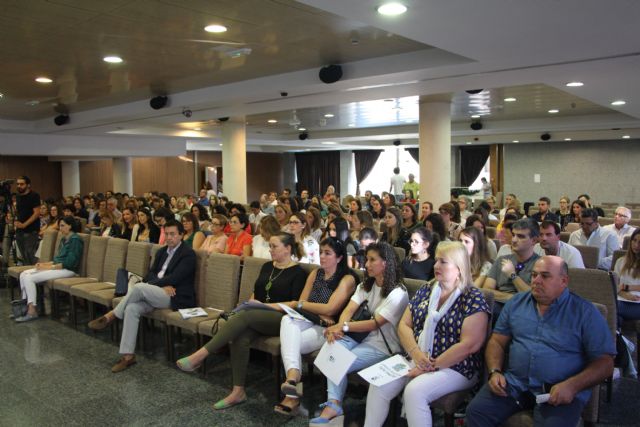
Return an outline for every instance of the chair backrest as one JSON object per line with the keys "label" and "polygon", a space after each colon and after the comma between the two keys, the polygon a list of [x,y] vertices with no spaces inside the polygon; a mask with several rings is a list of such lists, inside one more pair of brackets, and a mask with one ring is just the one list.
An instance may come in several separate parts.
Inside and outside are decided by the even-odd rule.
{"label": "chair backrest", "polygon": [[[237,305],[240,279],[240,257],[233,255],[212,253],[207,260],[205,279],[204,296],[198,304],[226,311],[230,311]],[[246,299],[251,295],[252,289]],[[247,264],[245,259],[245,269]]]}
{"label": "chair backrest", "polygon": [[394,250],[396,254],[398,261],[400,264],[405,257],[406,255],[405,249],[400,247],[393,247]]}
{"label": "chair backrest", "polygon": [[613,270],[618,259],[625,256],[625,255],[627,251],[625,250],[617,250],[613,252],[611,267],[610,269]]}
{"label": "chair backrest", "polygon": [[141,277],[145,277],[148,272],[150,264],[150,256],[151,246],[149,243],[141,242],[129,242],[128,244],[126,260],[126,270]]}
{"label": "chair backrest", "polygon": [[486,228],[486,236],[491,239],[495,239],[497,233],[497,229],[496,227],[488,226]]}
{"label": "chair backrest", "polygon": [[243,263],[238,301],[240,303],[247,301],[253,292],[255,283],[262,267],[268,261],[262,258],[250,257],[245,257]]}
{"label": "chair backrest", "polygon": [[415,294],[419,289],[420,287],[426,283],[426,281],[424,280],[412,279],[408,279],[404,278],[404,283],[407,289],[409,299],[412,299]]}
{"label": "chair backrest", "polygon": [[116,238],[109,238],[105,255],[103,273],[103,281],[113,283],[115,283],[117,270],[125,267],[127,251],[129,242],[127,240]]}
{"label": "chair backrest", "polygon": [[150,265],[153,265],[154,260],[157,253],[162,247],[162,245],[156,244],[151,244],[150,261]]}
{"label": "chair backrest", "polygon": [[630,236],[626,236],[623,238],[622,249],[626,250],[627,248],[628,250],[630,240]]}
{"label": "chair backrest", "polygon": [[565,227],[565,231],[570,233],[580,229],[580,225],[579,223],[569,222],[571,223],[567,223]]}
{"label": "chair backrest", "polygon": [[83,233],[77,233],[83,242],[83,251],[81,259],[79,265],[79,269],[78,274],[82,277],[86,277],[88,255],[90,239],[90,235]]}
{"label": "chair backrest", "polygon": [[589,269],[595,269],[598,267],[599,259],[599,248],[594,246],[580,245],[573,245],[580,253],[582,257],[585,267]]}
{"label": "chair backrest", "polygon": [[560,233],[560,240],[564,242],[564,243],[568,243],[571,233],[567,231],[564,231]]}
{"label": "chair backrest", "polygon": [[599,224],[602,226],[613,224],[614,220],[613,218],[605,217],[599,217],[598,220]]}
{"label": "chair backrest", "polygon": [[364,280],[364,270],[354,269],[353,270],[356,274],[357,278],[358,277],[356,285],[360,283]]}
{"label": "chair backrest", "polygon": [[83,218],[76,218],[78,221],[80,225],[80,230],[84,233],[90,234],[90,230],[91,231],[87,226],[87,219]]}
{"label": "chair backrest", "polygon": [[207,265],[208,253],[204,250],[195,250],[196,258],[196,266],[194,278],[194,287],[196,298],[196,304],[200,306],[204,305],[205,297],[206,282],[207,270]]}
{"label": "chair backrest", "polygon": [[55,230],[48,230],[44,232],[41,243],[40,255],[39,262],[47,262],[52,261],[55,251],[57,250],[58,236],[59,233]]}
{"label": "chair backrest", "polygon": [[104,262],[107,245],[109,238],[100,236],[90,236],[86,264],[86,272],[85,276],[97,279],[99,281],[103,281],[103,274]]}
{"label": "chair backrest", "polygon": [[315,264],[305,263],[299,263],[300,267],[304,270],[307,275],[307,276],[313,271],[319,267],[319,266]]}
{"label": "chair backrest", "polygon": [[607,321],[614,338],[617,324],[617,294],[612,273],[607,272],[595,269],[577,269],[571,268],[569,271],[569,287],[570,291],[592,302],[601,304],[605,306],[607,310]]}

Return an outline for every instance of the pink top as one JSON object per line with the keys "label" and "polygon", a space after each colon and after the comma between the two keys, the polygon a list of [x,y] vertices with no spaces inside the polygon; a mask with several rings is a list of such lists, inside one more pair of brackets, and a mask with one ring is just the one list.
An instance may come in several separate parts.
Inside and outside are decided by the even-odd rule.
{"label": "pink top", "polygon": [[226,248],[227,236],[223,234],[217,237],[213,235],[207,236],[202,245],[200,249],[206,250],[208,254],[215,253],[224,253]]}

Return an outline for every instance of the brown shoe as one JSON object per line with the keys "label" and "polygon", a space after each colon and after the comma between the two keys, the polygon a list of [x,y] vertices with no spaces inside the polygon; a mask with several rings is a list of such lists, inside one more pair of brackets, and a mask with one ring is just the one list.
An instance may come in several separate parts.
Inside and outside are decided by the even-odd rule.
{"label": "brown shoe", "polygon": [[122,371],[135,364],[136,364],[135,356],[130,359],[125,359],[127,358],[123,357],[112,367],[112,371],[113,373],[117,373]]}
{"label": "brown shoe", "polygon": [[95,330],[102,330],[108,326],[112,321],[113,320],[109,320],[106,316],[102,316],[89,322],[88,325],[89,328]]}

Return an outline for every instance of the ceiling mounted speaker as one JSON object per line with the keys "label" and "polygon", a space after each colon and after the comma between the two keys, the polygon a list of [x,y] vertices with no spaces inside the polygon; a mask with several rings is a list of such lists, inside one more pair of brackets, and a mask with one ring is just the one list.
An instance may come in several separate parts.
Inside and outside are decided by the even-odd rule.
{"label": "ceiling mounted speaker", "polygon": [[540,137],[541,140],[543,141],[547,141],[551,139],[551,135],[548,133],[543,133]]}
{"label": "ceiling mounted speaker", "polygon": [[166,96],[156,96],[156,97],[150,99],[150,105],[152,109],[157,110],[164,108],[167,105],[168,101],[168,97]]}
{"label": "ceiling mounted speaker", "polygon": [[341,65],[330,65],[321,68],[319,72],[319,77],[321,81],[327,84],[335,83],[341,79],[343,74]]}
{"label": "ceiling mounted speaker", "polygon": [[57,126],[61,126],[68,123],[69,121],[69,116],[65,114],[60,114],[54,118],[54,122]]}
{"label": "ceiling mounted speaker", "polygon": [[483,127],[482,123],[478,121],[475,121],[471,123],[470,128],[475,131],[481,130]]}
{"label": "ceiling mounted speaker", "polygon": [[300,133],[298,137],[300,141],[301,140],[306,140],[309,136],[310,135],[306,132],[301,132],[303,133]]}
{"label": "ceiling mounted speaker", "polygon": [[469,94],[477,94],[481,93],[484,89],[474,89],[472,90],[466,90],[465,92]]}
{"label": "ceiling mounted speaker", "polygon": [[225,122],[229,120],[229,117],[221,117],[217,119],[219,122]]}

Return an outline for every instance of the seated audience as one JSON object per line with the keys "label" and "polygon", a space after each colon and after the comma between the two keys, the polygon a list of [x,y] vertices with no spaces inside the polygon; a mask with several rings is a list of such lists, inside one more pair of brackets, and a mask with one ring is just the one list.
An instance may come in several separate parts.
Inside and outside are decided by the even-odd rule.
{"label": "seated audience", "polygon": [[288,205],[284,204],[279,204],[274,207],[274,215],[276,219],[280,225],[282,231],[289,232],[288,222],[291,215],[291,210]]}
{"label": "seated audience", "polygon": [[384,222],[386,226],[386,230],[384,231],[380,240],[390,244],[392,246],[400,246],[401,242],[402,223],[401,212],[397,207],[391,207],[387,209],[385,217]]}
{"label": "seated audience", "polygon": [[356,254],[357,250],[356,243],[351,239],[348,227],[348,222],[342,217],[337,217],[328,224],[325,237],[332,237],[342,241],[345,245],[345,250],[347,254],[348,265],[351,265],[353,261],[352,257]]}
{"label": "seated audience", "polygon": [[331,238],[327,238],[321,243],[320,262],[320,267],[312,272],[307,279],[306,284],[295,307],[299,310],[304,310],[317,316],[327,324],[322,325],[312,322],[300,321],[288,316],[282,316],[280,330],[281,352],[287,380],[281,385],[281,390],[285,397],[283,401],[274,407],[275,411],[287,415],[294,415],[298,412],[300,395],[297,385],[301,382],[302,368],[301,355],[310,353],[321,348],[325,341],[323,333],[325,325],[332,325],[336,323],[337,317],[343,310],[355,289],[356,281],[348,268],[345,247],[341,241]]}
{"label": "seated audience", "polygon": [[472,226],[464,228],[460,234],[459,239],[465,247],[470,258],[470,265],[471,277],[475,287],[482,288],[485,280],[492,266],[486,244],[486,239],[482,233],[478,228]]}
{"label": "seated audience", "polygon": [[448,240],[454,241],[458,240],[458,236],[461,231],[463,227],[458,223],[454,222],[454,218],[456,215],[454,204],[450,203],[445,203],[439,207],[439,212],[443,220]]}
{"label": "seated audience", "polygon": [[124,321],[123,325],[119,353],[123,356],[112,368],[113,373],[121,372],[136,363],[135,350],[140,316],[159,308],[170,308],[174,310],[193,307],[196,303],[194,285],[196,262],[195,252],[187,245],[182,242],[184,231],[182,224],[172,219],[165,224],[166,244],[158,252],[150,269],[143,282],[132,287],[127,294],[114,309],[99,318],[89,322],[88,326],[94,330],[100,330],[105,328],[117,318]]}
{"label": "seated audience", "polygon": [[[375,364],[390,356],[390,352],[396,352],[400,350],[396,328],[398,322],[408,303],[408,294],[402,282],[402,274],[393,248],[387,243],[381,242],[367,246],[366,274],[364,280],[357,288],[349,303],[340,316],[338,323],[325,329],[324,334],[328,343],[338,343],[358,356],[347,372],[356,372]],[[309,426],[321,426],[331,423],[339,422],[344,419],[342,403],[347,387],[347,374],[337,385],[328,379],[328,400],[320,406],[322,410],[320,416],[310,420]],[[353,315],[366,299],[373,318],[369,320],[351,321]],[[370,332],[360,343],[350,336],[348,332]]]}
{"label": "seated audience", "polygon": [[448,240],[448,233],[441,215],[438,213],[430,213],[424,220],[424,225],[427,229],[433,233],[437,234],[439,241],[443,241]]}
{"label": "seated audience", "polygon": [[420,219],[419,221],[424,224],[425,218],[433,212],[433,204],[428,201],[424,201],[426,202],[422,202],[420,209]]}
{"label": "seated audience", "polygon": [[244,230],[248,224],[248,218],[246,214],[238,213],[238,214],[231,216],[229,222],[231,229],[231,234],[229,235],[226,243],[225,254],[237,255],[243,258],[251,255],[252,235],[248,233]]}
{"label": "seated audience", "polygon": [[184,230],[183,238],[183,242],[190,247],[195,250],[200,249],[205,239],[205,236],[203,232],[199,230],[199,222],[197,218],[194,214],[188,212],[183,214],[181,220]]}
{"label": "seated audience", "polygon": [[508,209],[511,208],[515,208],[516,210],[520,210],[520,201],[518,200],[516,195],[512,193],[508,193],[505,197],[504,207],[499,211],[499,221],[503,221]]}
{"label": "seated audience", "polygon": [[291,307],[297,307],[307,276],[303,269],[291,257],[302,258],[302,249],[291,234],[280,232],[270,238],[270,244],[272,259],[264,264],[255,283],[250,300],[255,300],[267,305],[273,309],[247,309],[235,312],[206,345],[194,353],[177,361],[177,366],[182,370],[191,372],[198,368],[211,353],[218,351],[224,347],[229,345],[233,387],[231,393],[213,405],[215,410],[223,410],[245,402],[247,398],[245,386],[251,343],[257,336],[279,336],[283,310],[277,303],[283,303]]}
{"label": "seated audience", "polygon": [[486,223],[482,216],[477,214],[473,214],[468,217],[465,224],[465,228],[472,226],[480,230],[485,238],[490,260],[495,260],[498,256],[497,252],[497,248],[495,243],[492,239],[487,236]]}
{"label": "seated audience", "polygon": [[88,221],[89,217],[89,213],[85,208],[85,206],[82,198],[76,196],[73,200],[73,205],[76,217],[83,218]]}
{"label": "seated audience", "polygon": [[152,217],[150,211],[146,208],[141,208],[137,213],[139,229],[137,235],[132,235],[132,240],[141,242],[158,243],[160,236],[160,230],[157,225],[153,222]]}
{"label": "seated audience", "polygon": [[303,263],[320,264],[320,248],[318,242],[310,235],[310,231],[305,214],[298,212],[291,215],[288,223],[290,231],[295,237],[297,242],[301,244],[304,252],[304,256],[296,261]]}
{"label": "seated audience", "polygon": [[[489,379],[468,406],[466,412],[466,422],[471,427],[500,425],[516,412],[533,409],[536,425],[555,426],[577,426],[582,411],[589,399],[591,387],[611,377],[613,370],[613,357],[616,353],[614,342],[605,319],[590,302],[568,291],[569,278],[567,266],[560,257],[546,256],[536,261],[532,275],[531,290],[517,295],[506,304],[496,324],[485,353],[486,369],[489,373]],[[536,395],[550,393],[548,403],[536,404]],[[508,363],[504,362],[508,353]]]}
{"label": "seated audience", "polygon": [[76,276],[79,271],[81,258],[83,253],[83,240],[76,234],[79,226],[77,220],[71,216],[67,216],[60,219],[59,224],[59,231],[62,237],[56,254],[51,262],[39,262],[35,264],[35,268],[28,269],[22,272],[19,277],[22,299],[26,299],[27,303],[27,311],[25,315],[14,318],[16,322],[27,322],[38,318],[37,307],[37,290],[36,285],[45,281]]}
{"label": "seated audience", "polygon": [[353,216],[358,212],[362,210],[362,206],[361,202],[358,198],[354,198],[351,196],[352,197],[350,201],[349,202],[349,216]]}
{"label": "seated audience", "polygon": [[376,220],[383,220],[386,214],[386,208],[378,195],[372,195],[370,202],[371,204],[371,213],[375,221]]}
{"label": "seated audience", "polygon": [[537,212],[531,216],[532,219],[539,223],[545,220],[551,221],[559,223],[559,218],[554,214],[550,210],[550,206],[551,200],[547,197],[541,197],[538,202],[538,212]]}
{"label": "seated audience", "polygon": [[382,426],[386,420],[391,400],[404,390],[403,399],[409,427],[432,426],[430,403],[444,395],[457,391],[471,388],[479,380],[482,363],[480,351],[486,338],[490,310],[481,291],[473,286],[468,256],[464,247],[458,242],[442,242],[436,250],[436,280],[422,286],[410,302],[398,325],[398,334],[402,347],[411,359],[411,369],[406,376],[379,387],[371,385],[367,397],[365,427]]}
{"label": "seated audience", "polygon": [[409,248],[409,240],[412,233],[416,228],[423,226],[418,220],[418,216],[415,205],[410,203],[403,203],[401,210],[402,223],[401,236],[401,247]]}
{"label": "seated audience", "polygon": [[570,206],[571,201],[568,196],[562,196],[559,201],[559,210],[556,211],[555,214],[558,219],[560,224],[561,230],[564,230],[567,224],[571,222],[572,214]]}
{"label": "seated audience", "polygon": [[199,224],[199,229],[204,232],[208,232],[212,231],[211,228],[211,219],[207,211],[207,208],[202,205],[198,203],[196,203],[191,206],[191,212],[198,218]]}
{"label": "seated audience", "polygon": [[320,210],[313,206],[309,206],[306,210],[307,223],[308,223],[311,231],[311,235],[312,235],[316,241],[320,242],[322,235],[322,228],[321,230],[322,220]]}
{"label": "seated audience", "polygon": [[468,198],[464,196],[459,196],[458,199],[458,203],[460,214],[461,223],[462,222],[464,222],[472,213],[468,209],[470,203]]}
{"label": "seated audience", "polygon": [[270,238],[280,232],[281,228],[277,220],[271,214],[262,218],[260,225],[260,233],[254,236],[252,240],[252,257],[271,259],[269,244]]}
{"label": "seated audience", "polygon": [[540,232],[539,241],[534,247],[534,252],[541,256],[548,255],[558,256],[566,262],[569,268],[585,268],[581,254],[576,248],[560,240],[560,227],[557,222],[544,220],[540,225]]}
{"label": "seated audience", "polygon": [[614,267],[614,271],[618,278],[618,317],[623,320],[640,320],[640,287],[640,229],[636,229],[632,235],[625,256],[618,259]]}
{"label": "seated audience", "polygon": [[587,209],[595,209],[599,217],[605,217],[605,213],[604,212],[600,207],[596,207],[592,205],[589,194],[583,194],[579,196],[578,195],[578,199],[582,201]]}
{"label": "seated audience", "polygon": [[402,269],[404,277],[408,279],[431,280],[434,276],[434,271],[435,258],[434,256],[438,242],[437,237],[424,227],[419,227],[414,229],[410,236],[410,250],[407,256],[402,262]]}
{"label": "seated audience", "polygon": [[165,244],[165,232],[164,227],[167,222],[171,220],[175,220],[174,214],[167,207],[161,206],[154,211],[153,214],[154,221],[160,230],[159,242],[160,246]]}
{"label": "seated audience", "polygon": [[366,227],[373,228],[374,226],[373,222],[373,218],[370,212],[365,210],[361,210],[352,215],[351,215],[349,220],[351,236],[352,240],[357,241],[359,234],[360,230]]}
{"label": "seated audience", "polygon": [[211,221],[211,233],[204,240],[200,248],[201,249],[207,251],[208,254],[215,253],[225,253],[226,244],[228,237],[223,231],[227,224],[227,219],[225,216],[217,214],[213,214]]}
{"label": "seated audience", "polygon": [[616,236],[618,240],[620,248],[622,247],[624,242],[625,237],[630,236],[635,231],[636,227],[630,226],[629,223],[631,219],[632,213],[630,209],[624,206],[620,206],[616,208],[614,216],[614,222],[615,223],[603,226],[603,229],[613,232]]}
{"label": "seated audience", "polygon": [[611,267],[612,257],[615,250],[620,249],[617,237],[614,233],[599,226],[598,219],[598,213],[593,209],[588,209],[582,210],[581,217],[581,228],[571,233],[569,240],[569,245],[583,245],[597,247],[599,250],[598,263],[597,267],[600,269],[609,270]]}
{"label": "seated audience", "polygon": [[110,210],[106,210],[101,217],[101,224],[100,235],[104,237],[119,237],[121,234],[121,230],[120,226],[117,222],[113,214]]}
{"label": "seated audience", "polygon": [[252,226],[253,224],[253,230],[255,230],[253,234],[259,234],[259,227],[261,219],[267,215],[263,211],[262,213],[260,202],[256,201],[252,201],[250,205],[251,214],[249,216],[249,221]]}
{"label": "seated audience", "polygon": [[137,218],[136,211],[128,207],[123,209],[122,214],[122,221],[123,221],[121,233],[119,237],[123,239],[131,241],[135,241],[133,236],[137,236],[139,231],[139,226],[137,222]]}
{"label": "seated audience", "polygon": [[365,270],[366,260],[366,249],[369,245],[377,242],[379,237],[378,234],[374,228],[364,227],[360,232],[358,238],[358,244],[359,248],[355,255],[352,258],[351,263],[352,261],[351,267],[360,270]]}
{"label": "seated audience", "polygon": [[[572,202],[571,209],[571,214],[572,214],[569,221],[571,223],[575,223],[580,224],[581,220],[580,221],[582,211],[586,209],[586,207],[584,203],[580,200],[576,200]],[[566,229],[566,224],[565,227]]]}

